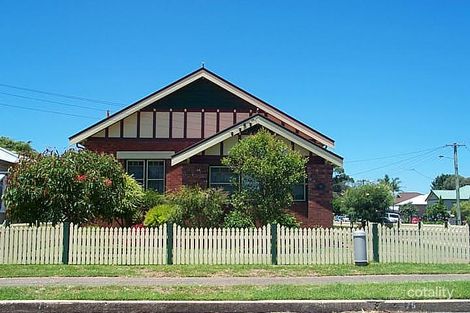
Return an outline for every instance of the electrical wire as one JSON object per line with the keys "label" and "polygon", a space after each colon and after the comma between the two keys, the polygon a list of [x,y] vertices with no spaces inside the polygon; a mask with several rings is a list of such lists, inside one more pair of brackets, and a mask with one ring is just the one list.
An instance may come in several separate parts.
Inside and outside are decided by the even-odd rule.
{"label": "electrical wire", "polygon": [[63,97],[65,98],[77,100],[91,102],[103,104],[116,106],[120,106],[125,105],[122,103],[98,99],[89,98],[71,95],[69,95],[58,93],[46,91],[35,89],[22,87],[8,84],[0,83],[0,86],[26,91],[44,94],[59,97]]}
{"label": "electrical wire", "polygon": [[366,162],[378,160],[387,159],[396,157],[405,156],[418,153],[430,151],[436,148],[437,147],[432,147],[434,148],[425,149],[412,152],[410,152],[398,154],[386,156],[374,158],[366,159],[355,160],[347,161],[347,163],[353,163]]}
{"label": "electrical wire", "polygon": [[75,107],[80,108],[92,110],[103,112],[105,111],[104,109],[100,109],[93,107],[79,105],[71,104],[66,103],[52,100],[38,98],[25,96],[16,94],[14,94],[3,92],[0,91],[0,94],[26,99],[37,101],[46,102],[63,105],[71,107]]}
{"label": "electrical wire", "polygon": [[13,105],[4,103],[0,103],[0,106],[9,107],[14,108],[27,110],[40,112],[56,114],[60,115],[76,117],[83,118],[91,119],[95,120],[99,118],[96,117],[93,117],[89,116],[74,114],[62,112],[49,110],[34,108],[26,107],[17,105]]}

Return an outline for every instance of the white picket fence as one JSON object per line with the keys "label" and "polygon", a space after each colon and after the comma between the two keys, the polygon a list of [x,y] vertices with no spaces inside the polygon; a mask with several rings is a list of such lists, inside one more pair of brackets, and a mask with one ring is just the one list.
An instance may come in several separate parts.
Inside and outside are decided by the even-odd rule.
{"label": "white picket fence", "polygon": [[278,247],[278,264],[349,264],[353,262],[353,245],[352,230],[344,228],[340,229],[334,228],[325,229],[321,228],[286,228],[282,226],[277,228]]}
{"label": "white picket fence", "polygon": [[[470,235],[468,226],[457,226],[451,225],[447,228],[443,226],[425,225],[421,227],[417,225],[410,225],[390,228],[390,227],[378,225],[379,239],[379,261],[385,263],[470,263]],[[372,231],[369,227],[369,246],[371,246]],[[369,259],[371,259],[371,249],[369,249]]]}
{"label": "white picket fence", "polygon": [[59,264],[62,262],[63,226],[59,225],[55,227],[51,226],[35,227],[29,227],[26,225],[11,227],[0,227],[0,264]]}
{"label": "white picket fence", "polygon": [[75,225],[71,225],[70,229],[69,264],[117,264],[122,265],[165,264],[166,260],[166,242],[167,226],[165,225],[155,228],[113,228],[79,227]]}
{"label": "white picket fence", "polygon": [[[68,245],[64,245],[64,225],[52,226],[30,227],[23,225],[11,227],[0,227],[0,264],[62,264],[64,250],[69,252],[65,256],[69,264],[123,264],[127,265],[156,264],[167,264],[170,258],[174,264],[271,264],[274,257],[278,264],[353,264],[353,228],[309,228],[293,229],[277,226],[274,234],[270,225],[259,228],[240,229],[208,228],[185,228],[174,225],[168,229],[166,225],[155,228],[115,228],[81,227],[70,225]],[[388,263],[470,263],[470,235],[468,226],[424,227],[411,226],[390,228],[378,225],[378,246],[379,262]],[[367,231],[367,245],[369,261],[373,261],[373,245],[372,226]]]}

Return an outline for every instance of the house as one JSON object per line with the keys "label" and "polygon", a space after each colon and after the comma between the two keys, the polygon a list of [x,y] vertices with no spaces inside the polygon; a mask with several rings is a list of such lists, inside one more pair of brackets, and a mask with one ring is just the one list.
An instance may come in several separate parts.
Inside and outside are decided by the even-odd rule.
{"label": "house", "polygon": [[428,196],[428,194],[423,194],[415,192],[403,192],[398,194],[394,201],[394,207],[398,213],[399,212],[400,212],[401,207],[405,205],[410,204],[414,206],[416,210],[417,214],[416,215],[420,217],[424,215],[427,204],[426,200]]}
{"label": "house", "polygon": [[[456,202],[456,190],[431,190],[429,195],[426,200],[428,205],[432,205],[436,203],[441,199],[442,199],[445,206],[450,210]],[[470,201],[470,185],[466,186],[460,187],[460,201]]]}
{"label": "house", "polygon": [[19,161],[19,156],[15,153],[4,148],[0,147],[0,224],[4,222],[5,218],[6,208],[2,196],[7,184],[7,180],[8,170],[11,166]]}
{"label": "house", "polygon": [[221,159],[237,141],[263,128],[274,133],[293,149],[298,151],[308,158],[306,169],[308,179],[295,187],[293,192],[295,201],[290,209],[304,226],[322,226],[327,227],[332,225],[332,174],[333,166],[342,166],[343,158],[329,150],[335,146],[332,139],[245,91],[205,68],[201,68],[70,137],[70,144],[79,144],[90,150],[113,154],[124,166],[129,173],[146,188],[151,188],[161,192],[167,192],[178,189],[183,185],[198,185],[204,187],[220,187],[226,190],[231,190],[231,177],[229,169],[221,165]]}

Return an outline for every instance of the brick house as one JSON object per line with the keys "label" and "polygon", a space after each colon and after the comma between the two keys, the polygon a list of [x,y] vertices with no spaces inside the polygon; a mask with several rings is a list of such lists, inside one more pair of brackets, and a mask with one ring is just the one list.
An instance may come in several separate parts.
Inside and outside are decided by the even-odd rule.
{"label": "brick house", "polygon": [[221,165],[221,159],[238,140],[255,132],[260,128],[265,128],[276,134],[287,144],[308,158],[306,169],[308,180],[295,186],[293,191],[295,202],[290,209],[304,226],[322,226],[327,227],[332,225],[332,171],[334,165],[342,166],[342,158],[329,150],[335,145],[333,140],[236,86],[205,68],[201,68],[76,134],[69,138],[71,144],[79,144],[92,151],[110,153],[119,160],[130,174],[146,188],[151,188],[161,192],[173,191],[183,185],[199,185],[203,187],[220,187],[230,191],[231,172]]}

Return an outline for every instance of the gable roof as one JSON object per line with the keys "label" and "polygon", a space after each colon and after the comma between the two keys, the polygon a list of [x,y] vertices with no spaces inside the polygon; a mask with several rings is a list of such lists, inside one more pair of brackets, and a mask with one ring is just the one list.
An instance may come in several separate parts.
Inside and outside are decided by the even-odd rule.
{"label": "gable roof", "polygon": [[[441,198],[444,200],[456,200],[456,191],[454,190],[431,190],[431,192],[428,197],[427,201],[431,195],[434,194],[437,198]],[[470,200],[470,185],[465,185],[467,186],[460,187],[459,192],[460,190],[460,199],[465,200]]]}
{"label": "gable roof", "polygon": [[407,200],[408,200],[423,194],[416,192],[401,192],[395,197],[394,202],[396,204],[401,203]]}
{"label": "gable roof", "polygon": [[418,192],[418,195],[401,201],[397,203],[395,203],[395,206],[401,206],[406,204],[421,205],[425,205],[427,204],[427,200],[428,194],[419,194]]}
{"label": "gable roof", "polygon": [[343,158],[340,156],[305,139],[297,134],[259,114],[257,114],[250,117],[195,144],[179,152],[172,157],[171,164],[173,166],[209,148],[252,127],[259,125],[285,138],[309,151],[338,166],[342,166],[343,162]]}
{"label": "gable roof", "polygon": [[283,122],[290,125],[326,146],[330,147],[334,147],[334,140],[306,125],[260,99],[238,87],[212,72],[204,68],[201,68],[189,74],[167,86],[151,94],[87,128],[69,138],[70,144],[75,144],[80,142],[94,134],[117,122],[164,97],[199,79],[207,79],[213,83],[235,95]]}

